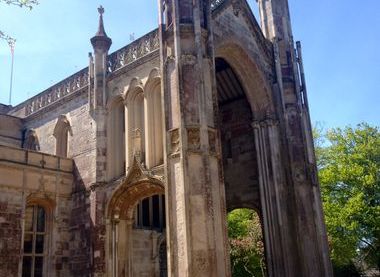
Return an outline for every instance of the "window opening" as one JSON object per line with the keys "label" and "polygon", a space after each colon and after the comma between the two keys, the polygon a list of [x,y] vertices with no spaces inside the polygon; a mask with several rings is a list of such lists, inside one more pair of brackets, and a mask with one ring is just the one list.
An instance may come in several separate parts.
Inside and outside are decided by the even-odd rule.
{"label": "window opening", "polygon": [[137,229],[144,229],[157,230],[162,231],[165,227],[166,222],[165,213],[165,199],[164,195],[154,195],[154,196],[146,198],[139,202],[140,203],[136,206],[135,213],[135,223],[134,227]]}
{"label": "window opening", "polygon": [[25,228],[23,247],[24,251],[23,254],[22,277],[43,277],[43,269],[45,257],[46,233],[46,213],[44,207],[36,205],[26,207],[25,216]]}

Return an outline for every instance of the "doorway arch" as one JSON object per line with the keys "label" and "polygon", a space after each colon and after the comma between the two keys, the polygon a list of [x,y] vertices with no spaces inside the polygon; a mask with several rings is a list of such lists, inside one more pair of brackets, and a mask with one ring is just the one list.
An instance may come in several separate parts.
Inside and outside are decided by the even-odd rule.
{"label": "doorway arch", "polygon": [[216,77],[219,111],[219,127],[221,135],[222,155],[222,161],[226,194],[226,206],[228,211],[243,206],[258,209],[260,208],[259,187],[259,174],[257,162],[257,153],[254,140],[254,131],[251,125],[254,117],[251,106],[246,96],[245,89],[236,72],[224,58],[216,58],[215,62],[216,68]]}
{"label": "doorway arch", "polygon": [[[252,115],[255,120],[262,120],[269,114],[274,114],[275,109],[273,103],[271,84],[268,83],[268,79],[265,75],[262,68],[258,65],[258,61],[252,59],[252,57],[245,51],[244,47],[235,42],[232,42],[233,39],[238,40],[237,38],[232,38],[215,46],[215,60],[217,64],[221,59],[231,68],[235,75],[236,80],[240,83],[250,107]],[[216,70],[216,78],[218,72]]]}
{"label": "doorway arch", "polygon": [[[266,84],[262,82],[257,71],[256,76],[252,76],[247,72],[240,76],[239,67],[236,71],[226,59],[219,57],[215,59],[215,71],[218,103],[219,109],[218,123],[221,136],[222,162],[226,200],[226,206],[227,212],[242,208],[248,208],[252,211],[257,211],[257,215],[262,213],[262,204],[265,200],[262,196],[262,183],[263,173],[260,169],[260,164],[262,161],[262,154],[257,147],[257,136],[252,125],[258,118],[265,118],[271,111],[270,96],[263,87]],[[261,228],[262,234],[267,237],[268,228]],[[262,246],[269,247],[268,241]],[[234,62],[234,56],[228,58]]]}
{"label": "doorway arch", "polygon": [[[163,196],[165,191],[163,182],[161,177],[154,175],[143,168],[135,156],[132,165],[127,175],[114,190],[107,206],[107,225],[106,229],[107,245],[107,276],[141,276],[140,271],[151,272],[159,272],[159,259],[157,243],[158,239],[165,233],[164,221],[158,212],[154,212],[155,206],[157,201],[157,208],[164,214],[165,209]],[[133,258],[138,256],[148,260],[148,268],[139,268],[133,264],[138,264]],[[144,223],[147,216],[149,223]],[[147,249],[146,245],[151,245],[151,248]]]}

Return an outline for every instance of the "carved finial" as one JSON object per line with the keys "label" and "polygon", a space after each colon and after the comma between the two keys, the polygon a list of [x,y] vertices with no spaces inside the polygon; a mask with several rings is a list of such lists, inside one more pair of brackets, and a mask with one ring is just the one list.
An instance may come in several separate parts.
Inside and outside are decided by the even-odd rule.
{"label": "carved finial", "polygon": [[98,11],[101,17],[103,15],[105,10],[104,9],[102,5],[101,4],[98,8]]}
{"label": "carved finial", "polygon": [[93,46],[98,48],[102,48],[108,51],[112,43],[112,41],[107,35],[104,28],[103,18],[104,10],[103,6],[100,5],[98,8],[99,18],[99,23],[98,30],[94,37],[91,40],[91,42]]}
{"label": "carved finial", "polygon": [[98,36],[103,36],[107,37],[106,32],[105,34],[103,19],[104,10],[103,6],[100,5],[98,9],[99,15],[99,23],[98,32],[95,34]]}

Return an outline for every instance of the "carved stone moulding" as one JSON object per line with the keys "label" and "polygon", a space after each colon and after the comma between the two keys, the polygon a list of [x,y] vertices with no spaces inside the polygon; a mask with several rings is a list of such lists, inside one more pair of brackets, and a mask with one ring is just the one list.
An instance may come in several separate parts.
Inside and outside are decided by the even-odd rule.
{"label": "carved stone moulding", "polygon": [[169,131],[170,135],[170,154],[173,155],[178,154],[180,150],[180,137],[179,130],[178,128]]}
{"label": "carved stone moulding", "polygon": [[251,124],[252,128],[254,129],[258,129],[266,127],[276,126],[280,123],[279,122],[276,118],[275,115],[269,114],[263,119],[259,120],[254,120]]}
{"label": "carved stone moulding", "polygon": [[192,128],[187,128],[187,134],[188,146],[189,150],[199,150],[200,148],[200,129],[197,127],[190,127]]}
{"label": "carved stone moulding", "polygon": [[71,94],[83,88],[88,85],[88,68],[86,68],[71,76],[57,84],[51,87],[45,91],[29,100],[25,106],[25,116],[28,116],[38,111],[47,106],[56,102],[64,96]]}
{"label": "carved stone moulding", "polygon": [[108,73],[112,73],[152,52],[158,49],[160,44],[159,41],[158,31],[157,29],[153,31],[134,41],[130,44],[113,53],[108,56],[107,69]]}
{"label": "carved stone moulding", "polygon": [[108,205],[108,216],[111,218],[132,219],[134,209],[139,200],[158,194],[164,194],[164,184],[161,179],[153,175],[142,167],[141,163],[135,158],[127,176],[123,178],[115,190]]}
{"label": "carved stone moulding", "polygon": [[218,151],[216,150],[218,149],[217,144],[217,131],[214,129],[209,128],[208,131],[208,136],[209,150],[211,154],[217,154]]}

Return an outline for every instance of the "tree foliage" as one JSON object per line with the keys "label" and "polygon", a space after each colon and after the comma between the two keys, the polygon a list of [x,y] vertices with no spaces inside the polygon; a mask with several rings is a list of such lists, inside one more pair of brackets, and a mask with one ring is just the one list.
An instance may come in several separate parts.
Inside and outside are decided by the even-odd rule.
{"label": "tree foliage", "polygon": [[232,275],[235,277],[240,277],[265,276],[264,247],[260,221],[259,217],[255,211],[247,209],[236,209],[228,214],[228,232],[230,244],[230,253],[232,269]]}
{"label": "tree foliage", "polygon": [[[317,139],[316,150],[318,161],[319,173],[326,224],[328,232],[332,260],[335,267],[341,269],[352,267],[353,263],[359,268],[373,267],[380,268],[380,136],[379,128],[363,123],[355,127],[338,128],[327,131],[324,135],[320,132],[316,132]],[[321,140],[322,136],[326,141]]]}
{"label": "tree foliage", "polygon": [[[10,5],[15,5],[20,7],[24,7],[30,9],[34,8],[32,7],[38,4],[38,1],[36,0],[0,0],[0,3],[4,3]],[[0,39],[7,41],[9,45],[14,45],[15,41],[15,39],[10,36],[6,34],[0,30]]]}

